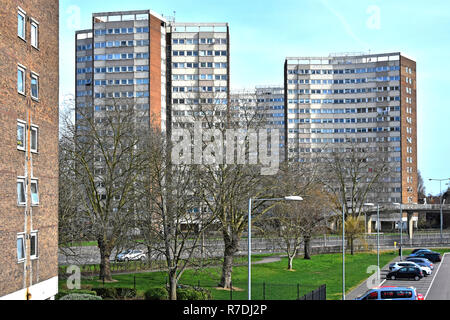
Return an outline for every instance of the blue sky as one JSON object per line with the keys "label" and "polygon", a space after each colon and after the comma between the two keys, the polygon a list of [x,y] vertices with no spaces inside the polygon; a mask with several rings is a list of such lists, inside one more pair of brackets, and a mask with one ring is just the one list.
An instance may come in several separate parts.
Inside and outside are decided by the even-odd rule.
{"label": "blue sky", "polygon": [[91,28],[91,16],[93,12],[148,9],[165,16],[172,16],[174,11],[178,22],[228,22],[230,26],[231,82],[232,89],[251,88],[257,85],[281,85],[283,81],[283,63],[286,56],[326,56],[330,53],[357,52],[371,53],[392,52],[401,52],[417,62],[418,110],[418,166],[425,181],[427,193],[439,193],[439,182],[430,182],[427,178],[450,178],[450,105],[445,98],[450,88],[450,77],[446,75],[450,67],[450,2],[443,0],[426,1],[414,0],[358,0],[229,0],[225,1],[211,0],[199,0],[195,1],[177,0],[152,1],[146,0],[60,0],[60,94],[62,103],[66,96],[74,93],[74,30]]}

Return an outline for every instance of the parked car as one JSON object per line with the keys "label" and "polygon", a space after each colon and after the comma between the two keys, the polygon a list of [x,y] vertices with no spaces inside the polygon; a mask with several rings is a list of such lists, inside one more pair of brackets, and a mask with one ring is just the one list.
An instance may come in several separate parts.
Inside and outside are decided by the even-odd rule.
{"label": "parked car", "polygon": [[424,251],[431,252],[431,250],[426,248],[416,248],[418,249],[414,249],[412,252],[412,254],[416,253],[420,251]]}
{"label": "parked car", "polygon": [[417,281],[423,278],[424,276],[422,270],[420,269],[421,268],[408,266],[409,267],[402,267],[398,269],[389,272],[386,276],[386,278],[391,280],[402,279],[413,279]]}
{"label": "parked car", "polygon": [[428,266],[421,266],[418,264],[412,261],[398,261],[400,262],[395,262],[390,264],[389,266],[389,270],[392,271],[393,271],[402,267],[406,267],[410,266],[413,267],[417,267],[421,269],[424,275],[424,276],[431,275],[432,271]]}
{"label": "parked car", "polygon": [[432,270],[434,269],[434,264],[429,260],[425,258],[412,257],[408,257],[407,256],[406,261],[411,261],[417,263],[419,265],[427,266],[428,267]]}
{"label": "parked car", "polygon": [[363,295],[354,300],[424,300],[423,295],[417,292],[416,288],[412,287],[401,287],[384,286],[380,287],[376,287],[369,290]]}
{"label": "parked car", "polygon": [[118,254],[116,260],[119,261],[135,261],[139,260],[143,261],[146,260],[147,257],[145,253],[141,250],[136,250],[128,249]]}
{"label": "parked car", "polygon": [[440,262],[442,258],[441,259],[441,255],[437,252],[430,251],[430,252],[423,251],[419,251],[415,253],[410,255],[409,257],[412,257],[425,258],[429,260],[434,263],[436,262]]}

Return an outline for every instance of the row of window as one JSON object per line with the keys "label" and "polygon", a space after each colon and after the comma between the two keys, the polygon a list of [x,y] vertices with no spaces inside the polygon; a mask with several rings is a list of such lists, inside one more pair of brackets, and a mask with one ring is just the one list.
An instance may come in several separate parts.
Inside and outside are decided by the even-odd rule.
{"label": "row of window", "polygon": [[400,137],[361,137],[359,138],[345,138],[344,140],[340,140],[340,142],[344,142],[349,143],[349,142],[358,143],[369,143],[392,142],[400,142]]}
{"label": "row of window", "polygon": [[314,109],[288,109],[288,112],[292,114],[310,114],[308,113],[315,114],[347,114],[370,113],[375,113],[386,114],[392,111],[400,111],[400,106],[394,106],[390,107],[388,106],[386,107],[381,107],[359,108],[333,109],[320,108]]}
{"label": "row of window", "polygon": [[227,63],[214,63],[210,62],[206,63],[172,63],[172,67],[175,68],[220,68],[227,68]]}
{"label": "row of window", "polygon": [[293,129],[289,129],[289,133],[301,133],[322,134],[346,133],[360,133],[383,132],[400,132],[400,127],[378,127],[374,128],[311,128]]}
{"label": "row of window", "polygon": [[[26,41],[26,29],[27,25],[26,21],[27,16],[25,11],[19,7],[18,12],[18,35],[22,40]],[[35,19],[31,18],[30,19],[30,30],[31,38],[30,38],[32,46],[38,49],[39,47],[39,24]]]}
{"label": "row of window", "polygon": [[189,86],[187,87],[174,87],[172,88],[172,92],[227,92],[227,87],[225,86],[219,86],[215,87],[211,86],[200,86],[202,87],[194,86]]}
{"label": "row of window", "polygon": [[398,81],[400,80],[400,76],[383,76],[385,77],[364,78],[344,79],[334,79],[322,80],[322,84],[357,84],[364,83],[377,82]]}
{"label": "row of window", "polygon": [[309,118],[293,119],[289,119],[289,123],[318,123],[322,124],[327,123],[370,123],[383,122],[396,121],[400,121],[400,117],[392,117],[386,116],[388,117],[381,117],[359,118],[331,118],[327,119],[323,118],[313,119]]}
{"label": "row of window", "polygon": [[33,231],[29,234],[28,238],[25,233],[21,233],[17,234],[17,258],[19,263],[24,262],[26,259],[26,243],[27,237],[30,241],[30,259],[33,260],[38,258],[38,231]]}
{"label": "row of window", "polygon": [[[17,123],[17,149],[22,151],[26,151],[26,123],[23,121],[19,120]],[[38,139],[39,135],[38,132],[39,128],[37,126],[33,125],[30,128],[30,151],[34,153],[38,153]]]}
{"label": "row of window", "polygon": [[98,92],[94,94],[95,98],[134,98],[134,97],[138,98],[145,97],[149,97],[149,92],[147,91],[135,91],[137,92],[129,91],[126,91],[122,92],[116,92],[100,93]]}
{"label": "row of window", "polygon": [[[122,105],[114,107],[115,106],[104,106],[96,105],[95,107],[95,111],[114,111],[116,107],[118,111],[119,110],[128,110],[129,107],[126,105]],[[133,106],[135,110],[149,110],[149,104],[138,104]]]}
{"label": "row of window", "polygon": [[138,66],[126,66],[106,67],[96,68],[94,69],[90,67],[86,68],[78,68],[77,70],[77,74],[93,73],[93,69],[95,73],[111,73],[132,72],[142,72],[149,71],[149,66],[147,65],[140,65]]}
{"label": "row of window", "polygon": [[[20,94],[25,95],[26,95],[26,73],[27,75],[26,67],[22,66],[23,65],[18,65],[17,82],[17,89]],[[38,73],[30,72],[30,93],[32,98],[36,100],[40,99],[39,98],[39,77]]]}
{"label": "row of window", "polygon": [[150,28],[146,27],[138,27],[136,28],[118,28],[100,29],[96,29],[93,33],[97,36],[105,35],[118,34],[124,34],[143,33],[148,33]]}
{"label": "row of window", "polygon": [[396,71],[400,70],[400,66],[381,66],[379,67],[366,68],[346,69],[336,69],[332,70],[328,69],[294,69],[288,70],[288,74],[351,74],[370,73],[379,72]]}
{"label": "row of window", "polygon": [[[330,143],[343,143],[345,142],[345,138],[300,138],[298,139],[290,138],[289,143],[309,144]],[[401,157],[395,157],[393,158],[388,158],[393,160],[390,161],[400,162],[401,161]]]}
{"label": "row of window", "polygon": [[172,75],[172,81],[183,80],[227,80],[229,76],[225,75],[221,75],[205,74],[198,75],[198,74],[176,74]]}
{"label": "row of window", "polygon": [[[149,84],[149,79],[147,78],[138,78],[136,79],[119,79],[99,80],[95,80],[94,82],[95,86],[119,85],[142,85]],[[77,80],[77,85],[89,85],[93,84],[91,79],[86,79],[84,80]]]}
{"label": "row of window", "polygon": [[350,99],[288,99],[288,104],[345,104],[366,103],[384,102],[395,101],[400,101],[400,96],[390,97],[389,95],[384,97],[370,97]]}
{"label": "row of window", "polygon": [[[351,152],[351,150],[347,150],[343,148],[339,149],[339,151],[336,150],[336,148],[330,148],[326,149],[320,148],[289,148],[289,152],[292,153],[321,153],[342,152]],[[353,139],[345,138],[346,139],[341,139],[339,143],[348,143],[351,141],[356,143],[357,139]],[[394,169],[393,167],[393,172],[401,172],[401,167],[395,167]],[[384,136],[379,138],[372,138],[375,139],[383,140]],[[390,142],[388,141],[376,141],[379,142]]]}
{"label": "row of window", "polygon": [[120,41],[113,41],[99,42],[95,42],[94,47],[97,48],[104,48],[123,47],[127,47],[144,46],[148,46],[149,44],[149,40],[122,40]]}
{"label": "row of window", "polygon": [[[27,204],[27,197],[26,199],[27,192],[27,188],[26,177],[18,177],[17,180],[17,204],[20,206],[26,206]],[[39,205],[38,181],[38,180],[34,178],[33,177],[30,181],[31,203],[32,206],[36,206]]]}
{"label": "row of window", "polygon": [[[383,87],[363,88],[341,89],[301,89],[305,92],[309,92],[309,91],[320,94],[346,94],[367,93],[373,93],[389,91],[399,91],[399,86],[392,86],[390,87]],[[289,95],[290,94],[294,94],[299,92],[299,90],[288,90]]]}
{"label": "row of window", "polygon": [[172,40],[172,44],[227,44],[227,39],[225,38],[192,38],[188,39],[180,38],[173,38]]}
{"label": "row of window", "polygon": [[135,58],[138,59],[148,59],[149,57],[149,53],[122,53],[120,54],[111,54],[95,55],[94,58],[95,61],[102,61],[121,60],[130,60]]}
{"label": "row of window", "polygon": [[203,50],[195,51],[197,50],[191,51],[183,51],[185,50],[179,51],[175,50],[171,52],[173,56],[227,56],[227,51],[221,50]]}
{"label": "row of window", "polygon": [[226,105],[227,103],[227,99],[208,98],[204,99],[186,99],[182,98],[184,99],[172,99],[172,103],[175,104],[186,104],[190,105],[205,104],[217,104]]}

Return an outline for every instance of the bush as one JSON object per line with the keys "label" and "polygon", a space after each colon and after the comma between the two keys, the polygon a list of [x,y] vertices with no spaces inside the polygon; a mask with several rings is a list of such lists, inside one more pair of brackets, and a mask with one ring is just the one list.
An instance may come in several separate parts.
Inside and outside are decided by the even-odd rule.
{"label": "bush", "polygon": [[102,300],[102,298],[98,296],[94,295],[86,294],[72,293],[74,294],[69,294],[62,297],[58,300]]}
{"label": "bush", "polygon": [[116,288],[117,290],[117,296],[120,298],[125,299],[129,298],[127,299],[135,298],[137,294],[136,290],[132,288]]}
{"label": "bush", "polygon": [[102,297],[104,299],[117,299],[118,297],[117,288],[113,287],[109,287],[107,288],[92,288],[92,290],[96,292],[97,295]]}
{"label": "bush", "polygon": [[158,288],[153,288],[146,291],[144,295],[146,301],[147,300],[167,300],[169,299],[169,295],[167,289],[163,287],[156,287]]}
{"label": "bush", "polygon": [[211,299],[211,295],[210,291],[205,289],[199,288],[181,288],[177,289],[177,299],[180,300],[209,300]]}
{"label": "bush", "polygon": [[101,296],[104,299],[130,299],[135,298],[137,294],[135,289],[131,288],[110,287],[106,288],[93,288],[97,295]]}
{"label": "bush", "polygon": [[89,290],[77,289],[79,290],[76,289],[72,290],[61,290],[56,294],[55,298],[56,300],[60,300],[61,297],[72,294],[86,294],[95,296],[97,295],[95,291]]}

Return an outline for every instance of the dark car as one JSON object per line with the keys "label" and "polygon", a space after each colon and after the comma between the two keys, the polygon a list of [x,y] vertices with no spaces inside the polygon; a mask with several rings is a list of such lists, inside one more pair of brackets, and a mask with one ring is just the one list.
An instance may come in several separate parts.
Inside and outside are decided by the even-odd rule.
{"label": "dark car", "polygon": [[416,267],[403,267],[396,270],[392,271],[387,274],[386,278],[391,280],[402,279],[413,279],[417,281],[423,278],[424,277],[423,273],[420,268]]}
{"label": "dark car", "polygon": [[419,265],[423,266],[427,266],[432,269],[434,269],[434,264],[429,260],[425,258],[411,257],[407,257],[406,259],[407,261],[411,261],[417,263]]}
{"label": "dark car", "polygon": [[423,251],[419,251],[415,253],[410,255],[408,258],[412,257],[421,258],[425,258],[429,260],[434,263],[436,262],[440,262],[441,260],[441,255],[437,252],[429,251],[431,252]]}
{"label": "dark car", "polygon": [[420,251],[424,251],[431,252],[432,250],[425,248],[418,248],[416,249],[415,249],[411,252],[412,254],[416,253]]}

